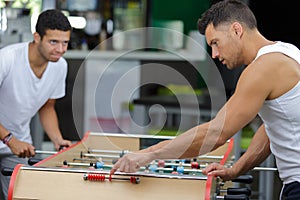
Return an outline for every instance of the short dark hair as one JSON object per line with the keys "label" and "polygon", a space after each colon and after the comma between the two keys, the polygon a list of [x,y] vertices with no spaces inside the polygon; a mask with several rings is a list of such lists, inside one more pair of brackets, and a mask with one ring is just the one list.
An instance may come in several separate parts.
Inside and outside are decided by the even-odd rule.
{"label": "short dark hair", "polygon": [[43,39],[43,37],[48,29],[52,30],[71,31],[72,29],[70,23],[67,18],[61,11],[53,9],[49,9],[49,10],[44,11],[39,15],[36,26],[36,31]]}
{"label": "short dark hair", "polygon": [[219,2],[212,5],[207,11],[202,14],[202,19],[201,17],[198,21],[198,29],[200,33],[204,35],[206,29],[208,25],[212,23],[214,27],[216,27],[222,23],[231,22],[237,21],[247,26],[248,28],[252,29],[257,28],[257,22],[255,17],[253,13],[248,6],[244,3],[240,1],[236,0],[224,0]]}

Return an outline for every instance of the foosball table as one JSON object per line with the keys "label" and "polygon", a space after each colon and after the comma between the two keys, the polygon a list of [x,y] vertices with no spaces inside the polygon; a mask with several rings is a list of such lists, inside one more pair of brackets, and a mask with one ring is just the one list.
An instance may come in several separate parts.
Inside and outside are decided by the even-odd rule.
{"label": "foosball table", "polygon": [[[201,173],[201,169],[211,162],[218,162],[224,165],[230,165],[233,161],[233,139],[229,139],[227,143],[210,153],[199,157],[187,160],[156,160],[152,162],[147,166],[141,167],[139,171],[135,173],[127,173],[117,172],[113,175],[108,174],[115,161],[126,153],[139,150],[163,140],[173,139],[171,137],[142,135],[115,134],[90,132],[85,134],[84,138],[70,147],[54,153],[46,158],[37,161],[31,160],[28,165],[17,165],[12,172],[8,196],[8,200],[33,199],[51,200],[70,199],[74,200],[93,199],[101,199],[118,200],[123,198],[133,200],[147,199],[170,199],[174,200],[178,199],[201,200],[232,199],[248,199],[250,194],[249,189],[237,188],[231,188],[232,182],[222,182],[218,177],[206,176]],[[242,178],[241,181],[246,183],[252,180]]]}

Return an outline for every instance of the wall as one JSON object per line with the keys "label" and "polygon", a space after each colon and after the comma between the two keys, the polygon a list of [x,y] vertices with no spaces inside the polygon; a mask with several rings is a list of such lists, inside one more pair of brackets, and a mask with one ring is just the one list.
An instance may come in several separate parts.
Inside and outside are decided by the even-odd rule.
{"label": "wall", "polygon": [[182,20],[184,23],[184,34],[188,34],[190,30],[196,30],[197,28],[197,22],[198,18],[200,18],[202,13],[208,8],[210,4],[210,0],[189,0],[185,1],[181,0],[152,0],[152,7],[151,9],[152,11],[150,20]]}
{"label": "wall", "polygon": [[279,41],[289,42],[295,44],[300,49],[300,39],[299,34],[296,28],[298,24],[299,16],[299,8],[297,4],[296,6],[297,1],[289,1],[283,4],[282,1],[269,1],[253,0],[249,0],[249,5],[256,17],[257,21],[258,28],[263,35],[269,39],[275,41]]}

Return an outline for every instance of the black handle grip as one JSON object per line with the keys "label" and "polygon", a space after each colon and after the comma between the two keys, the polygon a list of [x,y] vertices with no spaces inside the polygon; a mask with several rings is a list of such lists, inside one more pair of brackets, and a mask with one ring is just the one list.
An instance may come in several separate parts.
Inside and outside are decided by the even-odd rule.
{"label": "black handle grip", "polygon": [[253,182],[253,176],[251,175],[242,175],[238,177],[237,178],[232,180],[232,182],[236,182],[249,184]]}
{"label": "black handle grip", "polygon": [[114,164],[119,160],[117,159],[113,159],[112,162],[112,164]]}
{"label": "black handle grip", "polygon": [[243,194],[239,195],[226,195],[224,196],[224,200],[249,200],[249,196],[245,195],[246,194]]}
{"label": "black handle grip", "polygon": [[2,175],[7,176],[11,176],[13,172],[13,168],[3,168],[1,171]]}
{"label": "black handle grip", "polygon": [[250,196],[251,194],[251,190],[248,188],[227,188],[227,194],[230,195],[235,195],[244,194]]}
{"label": "black handle grip", "polygon": [[41,161],[42,159],[33,158],[29,158],[28,160],[28,164],[31,165],[33,165]]}
{"label": "black handle grip", "polygon": [[60,151],[68,147],[69,146],[60,146],[58,150]]}

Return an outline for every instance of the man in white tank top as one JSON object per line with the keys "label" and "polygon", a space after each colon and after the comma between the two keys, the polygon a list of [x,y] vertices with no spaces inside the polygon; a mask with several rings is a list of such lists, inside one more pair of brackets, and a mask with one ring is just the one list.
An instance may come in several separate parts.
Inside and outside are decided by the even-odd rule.
{"label": "man in white tank top", "polygon": [[127,172],[134,172],[138,170],[139,166],[143,166],[155,159],[167,159],[188,158],[207,153],[223,144],[251,121],[259,114],[264,122],[257,131],[247,151],[230,169],[218,164],[211,164],[202,173],[219,176],[224,180],[230,180],[247,172],[264,161],[272,152],[275,156],[280,177],[286,186],[282,195],[287,199],[300,199],[300,82],[300,51],[293,45],[281,42],[276,42],[268,40],[258,31],[255,17],[247,5],[239,1],[233,0],[224,0],[213,5],[209,10],[204,13],[198,23],[198,28],[201,34],[205,34],[208,45],[212,48],[212,58],[217,59],[230,69],[234,69],[238,67],[247,66],[240,76],[235,92],[218,113],[216,117],[209,122],[197,126],[189,130],[172,140],[162,142],[136,153],[128,154],[120,159],[111,170],[112,175],[116,170]]}
{"label": "man in white tank top", "polygon": [[[20,163],[27,164],[27,158],[31,157],[35,155],[35,149],[32,143],[29,126],[31,118],[38,112],[43,128],[53,143],[57,150],[62,146],[71,146],[70,140],[64,140],[59,129],[57,117],[54,107],[55,103],[55,99],[65,96],[65,81],[67,73],[67,64],[62,55],[66,52],[72,28],[67,18],[60,11],[54,10],[47,10],[40,14],[36,26],[36,31],[33,35],[33,41],[29,42],[10,45],[0,50],[0,138],[2,141],[0,144],[0,169],[7,168],[13,168]],[[1,175],[1,185],[4,196],[7,199],[10,177]]]}

